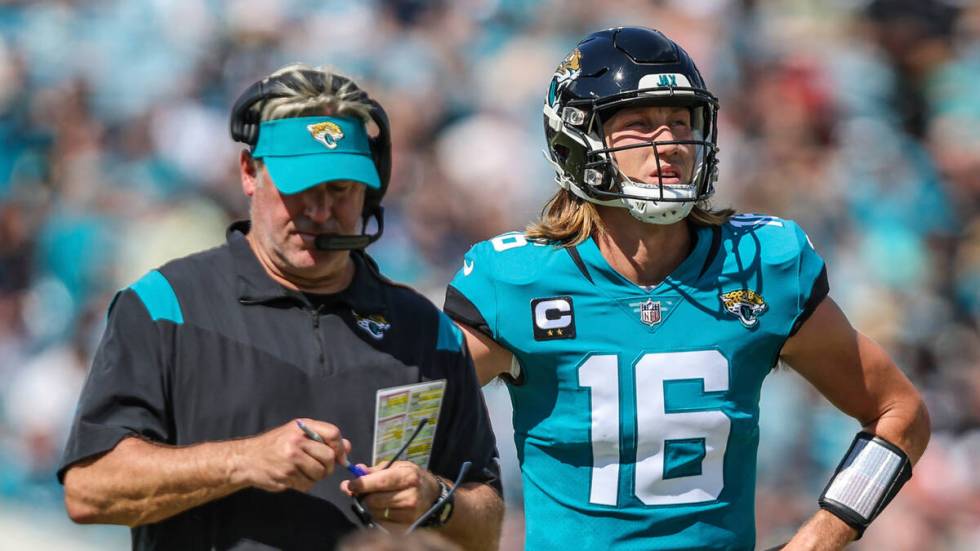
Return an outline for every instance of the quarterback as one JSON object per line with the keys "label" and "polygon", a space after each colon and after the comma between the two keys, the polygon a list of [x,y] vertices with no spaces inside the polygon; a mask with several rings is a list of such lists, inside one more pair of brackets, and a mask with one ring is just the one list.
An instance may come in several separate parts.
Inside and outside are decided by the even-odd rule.
{"label": "quarterback", "polygon": [[825,264],[802,229],[791,220],[714,209],[708,204],[717,176],[717,98],[709,92],[694,62],[679,45],[656,30],[626,26],[589,34],[559,65],[547,91],[543,115],[548,154],[559,189],[543,210],[541,219],[522,232],[507,233],[473,246],[447,291],[445,310],[463,329],[483,384],[499,376],[507,382],[514,408],[515,439],[524,481],[527,549],[751,549],[755,546],[754,509],[760,390],[765,376],[781,361],[797,371],[838,408],[856,420],[854,440],[816,501],[813,514],[784,549],[840,549],[860,535],[907,481],[929,438],[929,419],[920,395],[880,346],[853,328],[830,296]]}

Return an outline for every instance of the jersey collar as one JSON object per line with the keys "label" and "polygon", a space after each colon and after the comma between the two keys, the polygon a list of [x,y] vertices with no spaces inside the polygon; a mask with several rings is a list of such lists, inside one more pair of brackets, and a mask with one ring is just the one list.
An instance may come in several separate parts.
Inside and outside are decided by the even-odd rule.
{"label": "jersey collar", "polygon": [[[246,303],[263,303],[285,299],[309,304],[309,300],[301,293],[285,288],[270,277],[263,268],[246,240],[246,236],[250,229],[250,220],[240,220],[231,224],[226,232],[226,238],[234,260],[236,276],[236,289],[239,300]],[[355,274],[350,285],[342,291],[330,296],[335,302],[345,304],[361,314],[381,312],[385,310],[385,291],[375,263],[363,251],[352,251],[351,255],[355,265]]]}
{"label": "jersey collar", "polygon": [[648,291],[645,287],[642,287],[627,279],[614,269],[603,256],[595,240],[591,237],[577,246],[580,255],[591,273],[596,274],[596,284],[621,289],[625,287],[653,294],[669,289],[680,287],[693,287],[698,277],[703,261],[711,242],[711,228],[690,225],[692,232],[692,238],[695,242],[690,254],[661,282]]}

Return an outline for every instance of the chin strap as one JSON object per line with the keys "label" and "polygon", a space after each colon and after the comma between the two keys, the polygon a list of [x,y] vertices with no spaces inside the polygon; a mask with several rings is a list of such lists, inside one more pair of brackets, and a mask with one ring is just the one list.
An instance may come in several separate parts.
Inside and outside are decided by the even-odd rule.
{"label": "chin strap", "polygon": [[378,230],[373,234],[350,235],[324,234],[317,235],[314,241],[314,245],[318,250],[323,251],[356,250],[365,248],[377,240],[382,236],[384,228],[383,212],[384,208],[379,206],[364,214],[362,219],[363,231],[367,230],[368,221],[373,217],[377,220]]}

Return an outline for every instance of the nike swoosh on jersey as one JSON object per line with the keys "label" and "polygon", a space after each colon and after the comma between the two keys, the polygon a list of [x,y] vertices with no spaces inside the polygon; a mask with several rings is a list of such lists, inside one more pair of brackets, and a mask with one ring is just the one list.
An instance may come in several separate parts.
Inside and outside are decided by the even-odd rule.
{"label": "nike swoosh on jersey", "polygon": [[468,261],[464,260],[463,272],[464,276],[469,276],[472,272],[474,268],[474,262],[472,261],[466,262]]}

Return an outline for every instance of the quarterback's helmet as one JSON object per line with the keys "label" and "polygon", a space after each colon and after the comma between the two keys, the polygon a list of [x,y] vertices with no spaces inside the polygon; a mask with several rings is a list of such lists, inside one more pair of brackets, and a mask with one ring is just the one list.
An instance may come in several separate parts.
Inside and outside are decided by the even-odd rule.
{"label": "quarterback's helmet", "polygon": [[[680,46],[658,31],[641,27],[619,27],[593,33],[580,42],[558,67],[550,84],[543,111],[548,156],[556,171],[556,183],[589,202],[626,208],[635,218],[648,223],[670,224],[683,219],[697,202],[711,196],[717,176],[717,98],[709,92],[694,62]],[[647,105],[682,106],[691,109],[692,139],[650,142],[611,148],[605,142],[603,124],[619,109]],[[661,160],[655,144],[662,146],[671,144],[693,146],[694,154],[691,180],[678,185],[665,185],[661,175],[656,183],[635,182],[622,173],[614,160],[613,151],[651,146],[659,166]]]}

